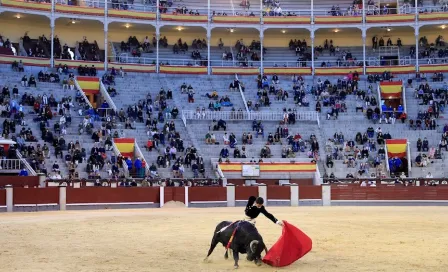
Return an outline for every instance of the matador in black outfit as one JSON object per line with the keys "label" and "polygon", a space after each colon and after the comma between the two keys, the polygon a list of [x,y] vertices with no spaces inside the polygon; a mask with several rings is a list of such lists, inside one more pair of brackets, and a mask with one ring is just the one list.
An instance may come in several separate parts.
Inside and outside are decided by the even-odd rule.
{"label": "matador in black outfit", "polygon": [[248,201],[245,211],[246,216],[244,220],[249,222],[253,224],[255,224],[255,220],[258,216],[260,213],[264,215],[273,222],[281,226],[283,226],[283,222],[277,219],[270,213],[266,210],[264,204],[263,206],[264,201],[262,197],[259,197],[251,196]]}

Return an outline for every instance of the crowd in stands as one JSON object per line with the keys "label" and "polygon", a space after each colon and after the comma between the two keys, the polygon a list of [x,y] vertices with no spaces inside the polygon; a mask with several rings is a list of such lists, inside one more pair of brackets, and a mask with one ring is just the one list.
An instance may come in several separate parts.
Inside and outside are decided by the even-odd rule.
{"label": "crowd in stands", "polygon": [[[245,40],[241,39],[236,42],[235,46],[236,54],[236,58],[239,64],[239,66],[243,66],[245,67],[249,66],[249,62],[248,58],[249,56],[251,61],[260,61],[260,57],[258,52],[262,51],[260,41],[257,41],[253,40],[249,46],[246,46],[244,41]],[[264,46],[263,48],[263,54],[267,53],[266,52],[266,48]]]}
{"label": "crowd in stands", "polygon": [[[385,150],[384,145],[386,139],[392,139],[391,135],[387,132],[383,134],[382,130],[379,126],[375,131],[372,126],[368,128],[364,133],[358,132],[354,138],[346,138],[342,132],[342,131],[334,133],[333,137],[327,140],[325,149],[327,153],[325,163],[328,169],[335,167],[334,160],[342,160],[343,164],[347,165],[347,168],[352,168],[357,177],[368,176],[371,168],[376,170],[375,176],[385,169],[381,168],[385,166],[383,164],[385,157]],[[346,178],[353,178],[353,173],[348,173]]]}
{"label": "crowd in stands", "polygon": [[328,14],[332,16],[361,16],[362,14],[362,1],[360,0],[353,0],[353,3],[348,7],[345,10],[340,8],[339,5],[334,5],[332,6],[330,11],[328,11]]}
{"label": "crowd in stands", "polygon": [[419,59],[426,59],[428,64],[445,63],[448,61],[448,47],[445,48],[446,44],[442,35],[440,35],[436,38],[434,43],[429,43],[425,35],[419,39]]}
{"label": "crowd in stands", "polygon": [[307,61],[311,61],[311,54],[308,50],[308,46],[306,40],[304,39],[301,41],[300,39],[296,39],[292,40],[292,38],[289,43],[289,49],[295,51],[295,55],[300,57],[297,60],[297,65],[300,67],[306,67],[307,65]]}

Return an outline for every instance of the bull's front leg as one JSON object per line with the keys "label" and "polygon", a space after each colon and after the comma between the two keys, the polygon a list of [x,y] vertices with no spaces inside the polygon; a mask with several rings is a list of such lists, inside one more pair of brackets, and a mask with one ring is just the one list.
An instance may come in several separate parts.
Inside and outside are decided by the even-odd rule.
{"label": "bull's front leg", "polygon": [[239,259],[239,255],[238,250],[232,250],[233,252],[233,257],[235,262],[234,264],[234,268],[237,269],[239,267],[238,263]]}

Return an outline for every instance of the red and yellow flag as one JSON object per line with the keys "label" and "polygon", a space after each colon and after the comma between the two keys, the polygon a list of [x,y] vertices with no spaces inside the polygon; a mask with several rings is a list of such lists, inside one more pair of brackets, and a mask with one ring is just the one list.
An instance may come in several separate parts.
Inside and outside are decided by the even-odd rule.
{"label": "red and yellow flag", "polygon": [[99,79],[98,77],[78,76],[76,79],[80,87],[84,93],[93,94],[98,94],[99,92]]}
{"label": "red and yellow flag", "polygon": [[115,137],[114,142],[117,148],[124,157],[129,157],[133,159],[134,157],[135,138],[116,138]]}
{"label": "red and yellow flag", "polygon": [[407,140],[405,139],[388,139],[387,141],[386,139],[386,144],[389,158],[394,157],[401,158],[406,157],[407,145]]}
{"label": "red and yellow flag", "polygon": [[394,99],[401,98],[402,96],[402,85],[403,85],[402,81],[397,81],[395,82],[382,82],[380,83],[381,97],[383,99]]}

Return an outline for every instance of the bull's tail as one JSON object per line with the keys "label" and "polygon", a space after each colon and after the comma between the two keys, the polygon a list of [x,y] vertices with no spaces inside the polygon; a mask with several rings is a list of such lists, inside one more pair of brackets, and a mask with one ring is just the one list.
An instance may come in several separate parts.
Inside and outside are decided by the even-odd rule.
{"label": "bull's tail", "polygon": [[208,258],[212,253],[216,246],[219,242],[219,236],[220,234],[216,232],[215,232],[213,236],[209,250],[207,255],[205,259],[203,260],[206,261],[207,261]]}

